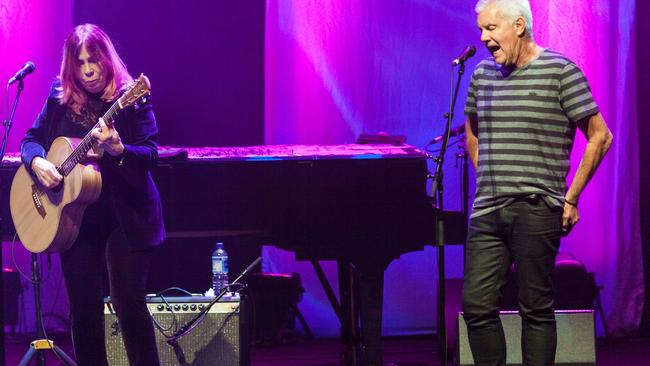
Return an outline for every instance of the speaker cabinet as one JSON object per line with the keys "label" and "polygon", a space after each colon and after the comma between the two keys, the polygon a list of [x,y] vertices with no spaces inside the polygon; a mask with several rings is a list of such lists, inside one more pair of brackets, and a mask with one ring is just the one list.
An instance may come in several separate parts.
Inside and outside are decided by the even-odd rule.
{"label": "speaker cabinet", "polygon": [[[592,310],[576,310],[556,311],[557,337],[556,365],[575,366],[596,365],[594,318]],[[507,365],[522,365],[521,342],[521,319],[518,313],[513,311],[506,311],[500,315],[506,339],[507,349]],[[457,323],[458,327],[459,343],[457,355],[457,365],[474,365],[473,359],[467,337],[467,328],[460,312]]]}
{"label": "speaker cabinet", "polygon": [[[246,321],[247,307],[247,301],[240,301],[239,296],[235,295],[218,302],[212,306],[204,318],[194,329],[184,336],[178,342],[187,363],[194,366],[223,365],[249,366],[249,358],[248,325]],[[210,297],[149,297],[147,301],[156,333],[156,341],[160,359],[162,365],[180,365],[174,350],[166,341],[167,339],[163,333],[170,335],[193,318],[210,303]],[[109,364],[113,366],[129,366],[118,320],[108,298],[104,307],[105,338]]]}

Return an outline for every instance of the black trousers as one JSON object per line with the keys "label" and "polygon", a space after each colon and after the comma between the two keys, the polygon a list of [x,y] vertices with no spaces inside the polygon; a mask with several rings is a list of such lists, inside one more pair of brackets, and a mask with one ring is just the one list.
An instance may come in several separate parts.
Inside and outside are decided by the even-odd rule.
{"label": "black trousers", "polygon": [[72,247],[61,254],[61,261],[71,312],[72,336],[77,365],[82,366],[97,366],[108,365],[104,335],[103,295],[105,294],[105,272],[107,268],[111,297],[120,325],[130,365],[135,366],[159,366],[159,361],[155,341],[154,330],[146,304],[146,282],[154,249],[135,251],[130,250],[124,233],[107,219],[104,211],[103,221],[97,221],[102,214],[93,206],[84,218],[78,238]]}
{"label": "black trousers", "polygon": [[551,275],[560,242],[562,208],[549,208],[539,196],[531,196],[516,201],[508,206],[483,216],[471,218],[468,234],[462,304],[470,346],[476,366],[506,365],[506,344],[499,313],[501,297],[511,265],[514,261],[518,288],[518,300],[522,322],[522,345],[523,365],[554,365],[556,346],[556,328],[553,305],[553,295]]}

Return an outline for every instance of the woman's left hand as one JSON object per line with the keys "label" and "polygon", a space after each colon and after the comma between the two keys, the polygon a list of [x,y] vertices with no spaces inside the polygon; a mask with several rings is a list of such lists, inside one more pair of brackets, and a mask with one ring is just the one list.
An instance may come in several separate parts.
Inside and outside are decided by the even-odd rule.
{"label": "woman's left hand", "polygon": [[118,156],[122,154],[124,150],[124,146],[122,142],[118,132],[111,124],[110,128],[101,117],[99,120],[99,127],[92,130],[91,134],[99,146],[100,147],[111,155],[114,156]]}

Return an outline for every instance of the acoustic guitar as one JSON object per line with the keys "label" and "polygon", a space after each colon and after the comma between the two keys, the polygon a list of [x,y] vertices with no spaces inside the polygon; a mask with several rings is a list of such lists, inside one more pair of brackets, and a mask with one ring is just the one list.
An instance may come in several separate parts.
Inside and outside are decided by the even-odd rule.
{"label": "acoustic guitar", "polygon": [[[33,253],[48,252],[62,252],[69,248],[77,238],[83,214],[87,206],[96,201],[101,193],[102,181],[96,161],[86,161],[87,152],[93,147],[93,139],[90,132],[82,138],[59,137],[55,139],[46,155],[46,159],[54,164],[64,178],[56,188],[47,189],[22,165],[17,171],[12,182],[10,194],[10,209],[15,228],[20,240],[26,249]],[[108,126],[112,126],[117,112],[135,103],[142,97],[150,93],[150,81],[142,73],[127,90],[119,97],[102,117]],[[99,127],[99,121],[93,128]]]}

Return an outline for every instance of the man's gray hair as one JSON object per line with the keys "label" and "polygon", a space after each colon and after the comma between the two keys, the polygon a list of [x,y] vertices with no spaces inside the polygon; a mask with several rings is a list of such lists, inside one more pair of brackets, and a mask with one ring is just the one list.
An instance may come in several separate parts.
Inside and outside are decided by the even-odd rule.
{"label": "man's gray hair", "polygon": [[477,14],[481,13],[487,7],[493,4],[497,6],[503,13],[503,15],[509,18],[513,21],[520,16],[524,18],[526,25],[526,31],[532,39],[533,36],[532,31],[533,22],[532,13],[529,0],[479,0],[476,5],[475,10]]}

